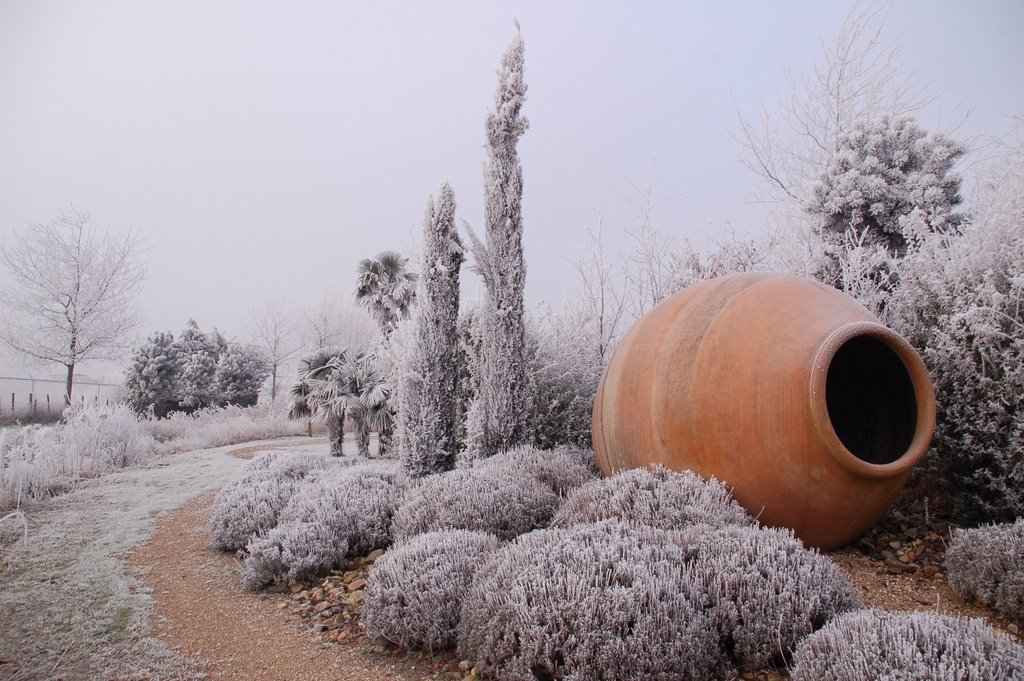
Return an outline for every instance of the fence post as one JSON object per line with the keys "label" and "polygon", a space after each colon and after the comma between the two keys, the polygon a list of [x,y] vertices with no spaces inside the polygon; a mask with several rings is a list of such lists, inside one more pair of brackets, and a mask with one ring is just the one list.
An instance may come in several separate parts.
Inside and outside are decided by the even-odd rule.
{"label": "fence post", "polygon": [[12,414],[14,413],[15,409],[15,394],[13,391],[11,394],[11,410]]}
{"label": "fence post", "polygon": [[33,397],[33,393],[30,392],[28,396],[28,401],[29,409],[34,417],[36,413],[36,409],[35,404]]}
{"label": "fence post", "polygon": [[47,409],[47,416],[49,417],[51,414],[51,402],[50,395],[48,394],[46,395]]}

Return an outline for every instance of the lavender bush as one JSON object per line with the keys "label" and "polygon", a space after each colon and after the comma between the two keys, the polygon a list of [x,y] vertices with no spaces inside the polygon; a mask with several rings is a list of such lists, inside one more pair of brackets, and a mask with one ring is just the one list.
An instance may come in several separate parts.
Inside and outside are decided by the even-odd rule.
{"label": "lavender bush", "polygon": [[665,529],[678,529],[697,524],[705,524],[717,527],[728,525],[750,525],[755,522],[733,499],[723,484],[715,480],[705,480],[689,471],[678,473],[657,464],[649,469],[634,469],[618,473],[610,477],[585,484],[568,496],[554,517],[552,526],[563,527],[609,519],[617,519]]}
{"label": "lavender bush", "polygon": [[465,529],[490,533],[507,540],[534,529],[547,526],[559,503],[559,498],[548,486],[531,477],[498,466],[492,469],[465,469],[452,471],[428,477],[418,486],[409,491],[405,501],[395,512],[393,524],[394,541],[402,541],[426,532],[447,529]]}
{"label": "lavender bush", "polygon": [[522,536],[495,554],[479,571],[463,603],[458,639],[459,657],[470,659],[499,681],[527,679],[723,679],[729,669],[718,648],[718,637],[707,593],[702,588],[696,575],[687,569],[684,544],[663,530],[606,523],[536,531]]}
{"label": "lavender bush", "polygon": [[851,584],[836,564],[815,550],[806,549],[790,530],[737,526],[730,526],[713,531],[692,533],[690,568],[711,598],[722,647],[737,666],[758,667],[787,660],[799,640],[822,626],[838,614],[863,607]]}
{"label": "lavender bush", "polygon": [[546,485],[559,496],[563,497],[575,489],[597,477],[596,469],[587,464],[587,458],[593,462],[593,452],[564,448],[544,451],[528,446],[523,446],[479,461],[474,465],[481,470],[501,470],[509,474],[517,474],[531,477]]}
{"label": "lavender bush", "polygon": [[393,548],[375,562],[369,574],[362,614],[362,620],[372,637],[408,648],[434,650],[449,648],[455,645],[462,602],[476,572],[485,560],[502,544],[494,535],[463,530],[447,530],[419,535]]}
{"label": "lavender bush", "polygon": [[246,555],[242,572],[243,584],[250,590],[257,590],[271,583],[286,584],[314,578],[343,563],[349,551],[349,545],[345,537],[325,522],[306,522],[295,520],[282,523],[262,536],[254,536],[246,548]]}
{"label": "lavender bush", "polygon": [[793,681],[859,681],[863,679],[885,679],[895,681],[931,681],[937,679],[1024,680],[1024,648],[1005,637],[996,637],[982,621],[958,619],[927,612],[907,613],[891,613],[879,610],[863,610],[839,617],[819,631],[803,640],[795,653],[792,674]]}
{"label": "lavender bush", "polygon": [[1014,523],[1010,523],[979,527],[974,529],[957,531],[946,553],[945,565],[950,586],[968,600],[977,599],[1007,616],[1019,619],[1024,618],[1024,518]]}

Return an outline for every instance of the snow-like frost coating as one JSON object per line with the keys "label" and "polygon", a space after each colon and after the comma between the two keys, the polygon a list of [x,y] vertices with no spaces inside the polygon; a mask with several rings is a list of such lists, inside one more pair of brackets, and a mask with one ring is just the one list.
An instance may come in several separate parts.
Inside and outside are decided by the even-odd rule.
{"label": "snow-like frost coating", "polygon": [[536,531],[522,536],[495,554],[479,571],[463,604],[458,640],[459,657],[472,660],[499,681],[530,679],[616,680],[621,679],[705,680],[726,677],[727,665],[718,648],[718,636],[708,596],[695,574],[687,569],[685,542],[662,529],[606,523]]}
{"label": "snow-like frost coating", "polygon": [[[547,451],[539,450],[529,446],[524,446],[478,461],[475,466],[479,470],[501,470],[511,475],[515,474],[532,477],[547,486],[560,497],[564,497],[575,489],[597,477],[595,470],[585,463],[586,450],[576,450],[565,448]],[[593,461],[593,454],[589,451],[589,459]]]}
{"label": "snow-like frost coating", "polygon": [[634,469],[618,473],[608,478],[587,483],[569,495],[552,520],[552,526],[563,527],[609,519],[616,519],[666,529],[679,529],[698,524],[705,524],[717,527],[728,525],[752,525],[754,521],[739,504],[735,502],[723,484],[713,479],[706,480],[689,471],[678,473],[658,464],[649,469]]}
{"label": "snow-like frost coating", "polygon": [[781,662],[788,658],[799,640],[822,626],[838,614],[863,607],[860,600],[846,576],[835,563],[815,550],[805,548],[789,529],[729,526],[710,532],[693,532],[691,569],[714,604],[714,617],[722,639],[723,650],[728,651],[737,666],[762,666],[774,661]]}
{"label": "snow-like frost coating", "polygon": [[240,477],[224,486],[217,494],[210,518],[211,547],[221,551],[234,551],[246,546],[253,537],[267,532],[277,525],[279,515],[291,498],[303,478],[312,471],[326,468],[330,463],[326,457],[314,454],[275,454],[267,453],[254,457],[244,468]]}
{"label": "snow-like frost coating", "polygon": [[945,564],[949,585],[967,600],[979,599],[986,604],[1007,616],[1018,619],[1024,618],[1024,518],[1016,522],[975,528],[956,532],[946,554]]}
{"label": "snow-like frost coating", "polygon": [[407,648],[435,650],[453,647],[456,639],[462,602],[476,572],[487,558],[502,545],[494,535],[463,530],[447,530],[422,534],[391,549],[374,564],[369,574],[362,614],[362,620],[371,636]]}
{"label": "snow-like frost coating", "polygon": [[264,536],[256,536],[249,542],[242,572],[243,583],[248,589],[256,591],[270,583],[286,584],[314,578],[343,563],[349,551],[349,545],[345,538],[326,522],[307,522],[293,520],[279,524]]}
{"label": "snow-like frost coating", "polygon": [[894,681],[931,681],[938,679],[1000,680],[1005,681],[1024,679],[1024,648],[1004,636],[994,636],[988,626],[976,619],[958,619],[928,612],[894,613],[878,610],[863,610],[842,616],[801,642],[794,656],[792,681],[851,681],[865,679],[884,679]]}
{"label": "snow-like frost coating", "polygon": [[409,491],[404,502],[394,514],[393,537],[396,542],[427,532],[446,529],[463,529],[487,532],[507,540],[534,529],[547,526],[560,501],[557,495],[546,485],[531,477],[499,467],[490,470],[462,469],[426,477],[421,484]]}
{"label": "snow-like frost coating", "polygon": [[357,465],[349,467],[334,467],[314,473],[298,488],[280,515],[279,522],[283,524],[292,521],[322,524],[347,541],[349,555],[362,555],[379,548],[386,548],[391,542],[391,518],[402,500],[407,483],[395,460],[388,465],[384,463]]}

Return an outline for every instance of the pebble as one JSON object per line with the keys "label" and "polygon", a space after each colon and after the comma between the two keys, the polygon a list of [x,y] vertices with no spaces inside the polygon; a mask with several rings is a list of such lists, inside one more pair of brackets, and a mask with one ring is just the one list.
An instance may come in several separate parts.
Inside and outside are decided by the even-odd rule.
{"label": "pebble", "polygon": [[1019,634],[1019,628],[1016,624],[1012,623],[1007,626],[1007,631],[1012,634],[1016,635]]}

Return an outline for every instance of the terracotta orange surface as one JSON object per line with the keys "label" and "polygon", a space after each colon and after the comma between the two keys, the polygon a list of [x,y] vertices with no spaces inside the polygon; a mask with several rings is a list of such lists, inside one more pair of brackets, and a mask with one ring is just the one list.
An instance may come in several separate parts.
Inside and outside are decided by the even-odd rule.
{"label": "terracotta orange surface", "polygon": [[709,280],[665,300],[633,326],[613,355],[598,391],[593,417],[594,449],[603,473],[657,463],[718,478],[732,487],[735,498],[766,525],[791,527],[805,543],[825,549],[841,546],[856,538],[882,516],[929,445],[934,425],[934,395],[926,368],[910,345],[849,296],[816,282],[786,275],[745,273]]}

